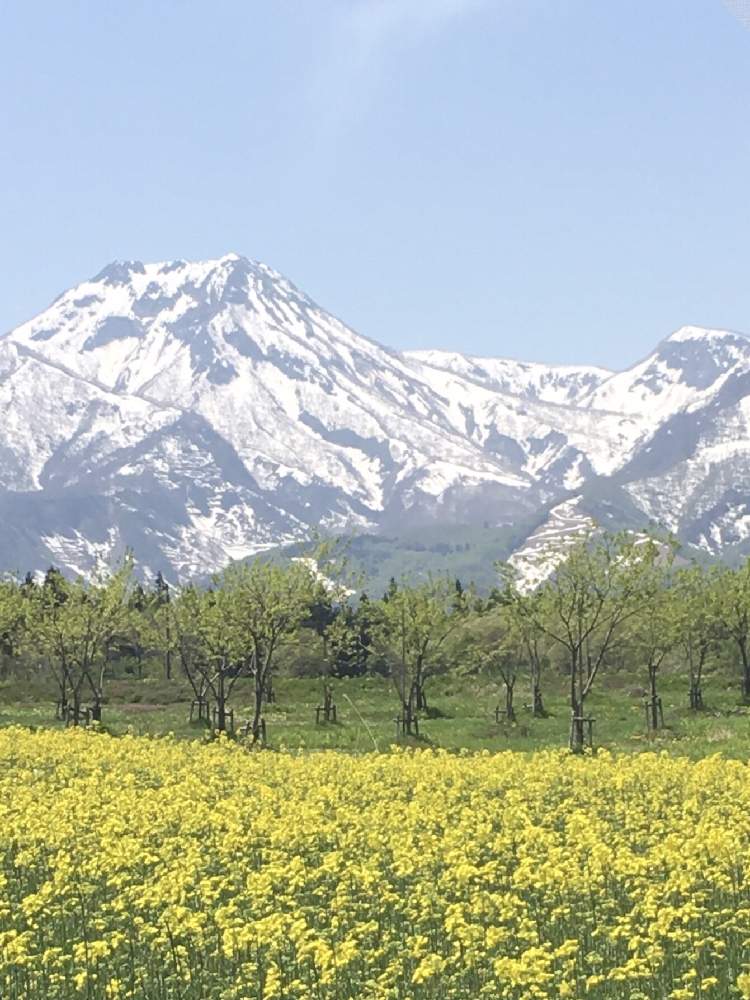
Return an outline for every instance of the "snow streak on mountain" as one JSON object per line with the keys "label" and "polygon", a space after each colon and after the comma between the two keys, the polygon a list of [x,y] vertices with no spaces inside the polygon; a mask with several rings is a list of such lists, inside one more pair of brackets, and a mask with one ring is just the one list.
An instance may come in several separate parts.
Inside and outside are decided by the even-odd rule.
{"label": "snow streak on mountain", "polygon": [[11,570],[43,569],[51,563],[85,575],[129,546],[146,572],[162,569],[175,578],[203,575],[264,548],[307,538],[312,531],[389,533],[427,522],[451,524],[513,523],[575,500],[577,515],[617,525],[659,523],[712,554],[741,549],[750,537],[750,342],[732,333],[685,327],[660,344],[652,355],[624,373],[589,367],[557,367],[433,351],[397,353],[362,337],[322,309],[273,269],[230,253],[217,261],[161,263],[117,262],[58,298],[47,310],[0,340],[0,510],[5,528],[0,545],[0,565]]}

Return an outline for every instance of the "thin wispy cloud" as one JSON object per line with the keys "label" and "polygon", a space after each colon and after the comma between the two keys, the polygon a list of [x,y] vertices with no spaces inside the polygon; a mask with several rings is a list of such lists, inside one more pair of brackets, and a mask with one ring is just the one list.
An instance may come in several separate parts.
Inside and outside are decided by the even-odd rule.
{"label": "thin wispy cloud", "polygon": [[417,46],[426,44],[457,22],[470,16],[488,5],[489,0],[338,0],[331,9],[329,45],[321,54],[308,94],[321,133],[329,139],[368,103],[387,74],[397,70],[397,58]]}
{"label": "thin wispy cloud", "polygon": [[365,60],[375,60],[386,47],[408,45],[420,41],[431,33],[444,29],[454,20],[468,15],[484,5],[485,0],[361,0],[347,5],[342,12],[339,28],[355,46],[360,56]]}
{"label": "thin wispy cloud", "polygon": [[725,6],[737,19],[745,27],[750,28],[750,0],[723,0]]}

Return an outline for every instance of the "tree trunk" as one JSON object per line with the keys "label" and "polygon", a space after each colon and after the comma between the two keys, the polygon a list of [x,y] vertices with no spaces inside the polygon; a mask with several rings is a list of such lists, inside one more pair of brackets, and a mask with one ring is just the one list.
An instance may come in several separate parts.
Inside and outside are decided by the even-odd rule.
{"label": "tree trunk", "polygon": [[742,680],[742,693],[743,699],[746,703],[750,702],[750,662],[748,656],[747,646],[744,638],[738,641],[742,662],[743,673]]}
{"label": "tree trunk", "polygon": [[691,711],[699,711],[704,709],[704,705],[701,687],[702,673],[706,657],[706,651],[701,648],[698,658],[697,668],[694,665],[694,661],[691,660],[691,666],[689,703]]}
{"label": "tree trunk", "polygon": [[261,737],[261,718],[263,703],[263,698],[265,683],[264,671],[260,669],[259,664],[256,663],[254,702],[254,710],[251,730],[253,743],[257,743]]}
{"label": "tree trunk", "polygon": [[60,671],[58,685],[60,696],[59,718],[65,722],[67,718],[67,712],[69,700],[69,691],[72,687],[70,680],[69,672],[65,656],[62,654],[60,662]]}
{"label": "tree trunk", "polygon": [[65,721],[68,705],[67,674],[63,674],[59,687],[60,698],[59,705],[59,718]]}
{"label": "tree trunk", "polygon": [[657,690],[657,669],[653,664],[649,664],[649,678],[650,700],[648,707],[649,721],[649,727],[651,731],[655,732],[660,728],[659,705]]}
{"label": "tree trunk", "polygon": [[219,672],[216,689],[216,728],[218,732],[226,732],[226,706],[225,683],[224,670],[222,666]]}
{"label": "tree trunk", "polygon": [[165,653],[165,679],[169,681],[172,676],[172,664],[170,631],[167,629],[166,637],[167,641],[167,647]]}
{"label": "tree trunk", "polygon": [[515,722],[515,714],[513,702],[514,688],[515,681],[507,682],[505,683],[506,695],[506,720],[509,722]]}
{"label": "tree trunk", "polygon": [[335,706],[333,700],[333,692],[331,687],[327,682],[324,686],[323,703],[322,705],[324,721],[328,723],[335,720]]}
{"label": "tree trunk", "polygon": [[414,688],[413,706],[415,711],[427,711],[427,703],[425,691],[425,682],[423,678],[419,679],[421,680],[415,681]]}
{"label": "tree trunk", "polygon": [[571,752],[578,754],[583,754],[585,747],[585,739],[583,715],[583,703],[574,701],[571,706],[571,724],[569,745]]}
{"label": "tree trunk", "polygon": [[700,682],[692,680],[690,685],[689,700],[690,710],[697,711],[703,710],[704,705]]}
{"label": "tree trunk", "polygon": [[[78,726],[80,721],[80,696],[78,690],[74,688],[72,699],[72,712],[68,711],[66,722],[66,725]],[[68,701],[68,707],[71,705]]]}
{"label": "tree trunk", "polygon": [[415,735],[415,723],[414,700],[411,696],[403,703],[403,722],[402,729],[405,735]]}
{"label": "tree trunk", "polygon": [[532,686],[532,716],[542,718],[546,716],[546,712],[544,707],[541,686],[538,680],[534,679]]}
{"label": "tree trunk", "polygon": [[415,673],[410,698],[414,712],[423,712],[427,710],[427,704],[425,692],[425,682],[423,662],[421,656],[417,660]]}
{"label": "tree trunk", "polygon": [[418,735],[418,726],[415,706],[417,702],[417,693],[418,687],[416,679],[410,687],[408,697],[405,692],[401,696],[401,701],[402,705],[400,723],[400,732],[404,735]]}
{"label": "tree trunk", "polygon": [[584,748],[584,741],[583,724],[581,719],[582,713],[582,703],[578,695],[578,651],[571,649],[570,679],[570,698],[571,724],[569,740],[569,748],[574,753],[582,753]]}

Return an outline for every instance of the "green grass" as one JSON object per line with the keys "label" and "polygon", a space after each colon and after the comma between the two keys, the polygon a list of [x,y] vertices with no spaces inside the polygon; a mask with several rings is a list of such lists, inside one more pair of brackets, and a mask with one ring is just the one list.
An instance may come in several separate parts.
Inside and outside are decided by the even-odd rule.
{"label": "green grass", "polygon": [[[646,732],[643,679],[624,670],[601,674],[586,706],[593,718],[595,745],[618,751],[637,751],[655,748],[694,758],[717,752],[750,759],[750,707],[740,704],[737,677],[718,672],[709,677],[704,686],[706,710],[697,714],[688,710],[686,677],[674,672],[664,675],[661,686],[666,728],[654,737]],[[544,684],[548,718],[535,719],[523,704],[529,700],[527,686],[521,678],[516,687],[517,721],[495,723],[494,708],[503,699],[500,686],[485,678],[440,676],[430,680],[428,687],[430,711],[420,719],[420,739],[409,742],[449,749],[530,751],[566,746],[569,723],[564,675],[550,671]],[[399,708],[391,680],[378,676],[332,681],[339,722],[316,725],[315,709],[323,697],[321,680],[281,676],[274,681],[278,700],[264,710],[270,747],[315,750],[335,748],[357,752],[386,748],[397,740],[395,721]],[[109,681],[102,725],[113,734],[134,733],[156,735],[170,732],[179,738],[201,738],[206,732],[205,724],[188,722],[190,693],[183,680],[117,678]],[[43,679],[26,680],[12,677],[0,682],[0,725],[61,726],[54,718],[54,688]],[[249,682],[239,681],[232,702],[238,724],[250,715],[252,693]]]}

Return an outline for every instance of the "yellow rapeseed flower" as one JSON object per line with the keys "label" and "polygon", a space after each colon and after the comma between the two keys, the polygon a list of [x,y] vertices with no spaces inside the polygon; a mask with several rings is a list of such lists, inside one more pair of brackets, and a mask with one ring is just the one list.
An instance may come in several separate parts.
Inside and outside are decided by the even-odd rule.
{"label": "yellow rapeseed flower", "polygon": [[226,739],[204,744],[83,732],[40,732],[0,729],[0,1000],[536,1000],[682,1000],[750,998],[750,976],[745,965],[750,942],[750,772],[746,764],[715,757],[695,763],[663,755],[574,757],[560,752],[479,754],[399,750],[355,757],[339,753],[250,753]]}

